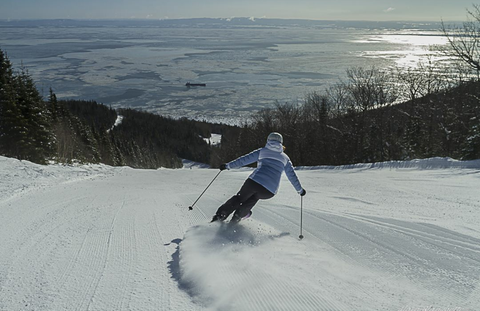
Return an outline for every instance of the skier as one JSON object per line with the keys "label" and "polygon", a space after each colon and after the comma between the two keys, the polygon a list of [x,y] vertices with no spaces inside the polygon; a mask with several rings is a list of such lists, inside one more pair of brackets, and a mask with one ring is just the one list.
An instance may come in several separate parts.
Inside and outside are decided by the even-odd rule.
{"label": "skier", "polygon": [[283,138],[281,134],[274,132],[268,135],[266,146],[220,166],[220,170],[238,168],[252,163],[257,161],[257,167],[244,183],[239,192],[219,207],[216,213],[213,217],[212,222],[225,220],[230,214],[235,212],[230,222],[236,223],[252,214],[251,210],[259,199],[270,199],[276,194],[278,189],[282,172],[285,171],[288,178],[297,192],[303,197],[306,193],[299,181],[289,157],[284,153]]}

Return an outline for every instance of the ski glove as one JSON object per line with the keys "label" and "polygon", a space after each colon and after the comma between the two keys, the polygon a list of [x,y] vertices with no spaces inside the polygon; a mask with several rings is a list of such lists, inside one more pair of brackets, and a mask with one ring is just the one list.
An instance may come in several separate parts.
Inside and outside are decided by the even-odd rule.
{"label": "ski glove", "polygon": [[299,192],[300,196],[304,196],[306,194],[306,190],[304,189],[303,189]]}
{"label": "ski glove", "polygon": [[220,171],[222,171],[226,169],[228,169],[227,164],[223,163],[225,164],[221,164],[220,167]]}

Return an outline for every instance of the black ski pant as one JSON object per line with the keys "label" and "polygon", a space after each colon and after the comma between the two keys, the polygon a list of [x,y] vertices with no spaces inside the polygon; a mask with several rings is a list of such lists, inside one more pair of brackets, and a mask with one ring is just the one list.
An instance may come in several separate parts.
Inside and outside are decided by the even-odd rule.
{"label": "black ski pant", "polygon": [[216,214],[221,215],[226,218],[235,211],[235,215],[241,218],[245,217],[257,202],[261,199],[268,199],[273,198],[274,194],[258,183],[249,178],[244,182],[244,183],[239,192],[228,200],[223,205],[219,207]]}

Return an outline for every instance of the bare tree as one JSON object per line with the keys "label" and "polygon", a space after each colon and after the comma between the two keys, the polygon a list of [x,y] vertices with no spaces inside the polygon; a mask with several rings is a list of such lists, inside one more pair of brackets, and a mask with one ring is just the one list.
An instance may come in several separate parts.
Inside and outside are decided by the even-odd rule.
{"label": "bare tree", "polygon": [[443,21],[442,24],[442,30],[449,43],[450,50],[448,51],[449,55],[460,59],[476,72],[477,78],[480,77],[480,5],[473,4],[473,10],[467,10],[467,20],[461,27],[455,26],[447,27]]}
{"label": "bare tree", "polygon": [[334,116],[338,117],[345,114],[354,109],[352,104],[352,100],[350,100],[349,93],[346,84],[342,82],[338,82],[330,87],[326,91],[326,95],[328,100],[331,104],[332,108],[332,112]]}

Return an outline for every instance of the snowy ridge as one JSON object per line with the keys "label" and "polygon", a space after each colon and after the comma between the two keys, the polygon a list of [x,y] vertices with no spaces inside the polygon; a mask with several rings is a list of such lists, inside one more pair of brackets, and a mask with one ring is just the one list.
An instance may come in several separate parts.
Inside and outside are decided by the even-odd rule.
{"label": "snowy ridge", "polygon": [[461,161],[446,157],[445,158],[439,157],[433,157],[435,158],[422,159],[418,159],[407,161],[391,161],[372,163],[364,163],[348,165],[332,166],[299,166],[295,169],[304,170],[313,170],[332,169],[336,170],[349,169],[381,169],[385,168],[396,169],[408,168],[417,169],[444,169],[449,168],[472,169],[480,169],[480,160]]}
{"label": "snowy ridge", "polygon": [[112,173],[110,167],[105,165],[73,165],[69,166],[59,165],[52,165],[46,166],[33,163],[29,161],[13,159],[0,156],[0,201],[4,200],[21,192],[34,189],[41,189],[57,185],[61,183],[67,183],[89,179],[103,177]]}
{"label": "snowy ridge", "polygon": [[211,167],[207,164],[196,162],[190,160],[182,159],[183,168],[188,169],[194,169],[192,168],[199,169],[197,168],[207,169]]}
{"label": "snowy ridge", "polygon": [[118,126],[122,123],[124,116],[120,115],[117,115],[117,117],[114,123],[111,128],[107,130],[107,133],[111,131],[117,126]]}
{"label": "snowy ridge", "polygon": [[[446,157],[433,157],[435,158],[418,159],[407,161],[390,161],[371,163],[363,163],[347,165],[331,166],[296,166],[295,170],[339,170],[362,169],[420,169],[424,170],[441,169],[449,169],[453,168],[462,169],[480,169],[480,160],[461,161]],[[205,164],[183,159],[183,168],[210,168],[209,164]],[[251,170],[251,168],[240,168],[243,170]]]}

